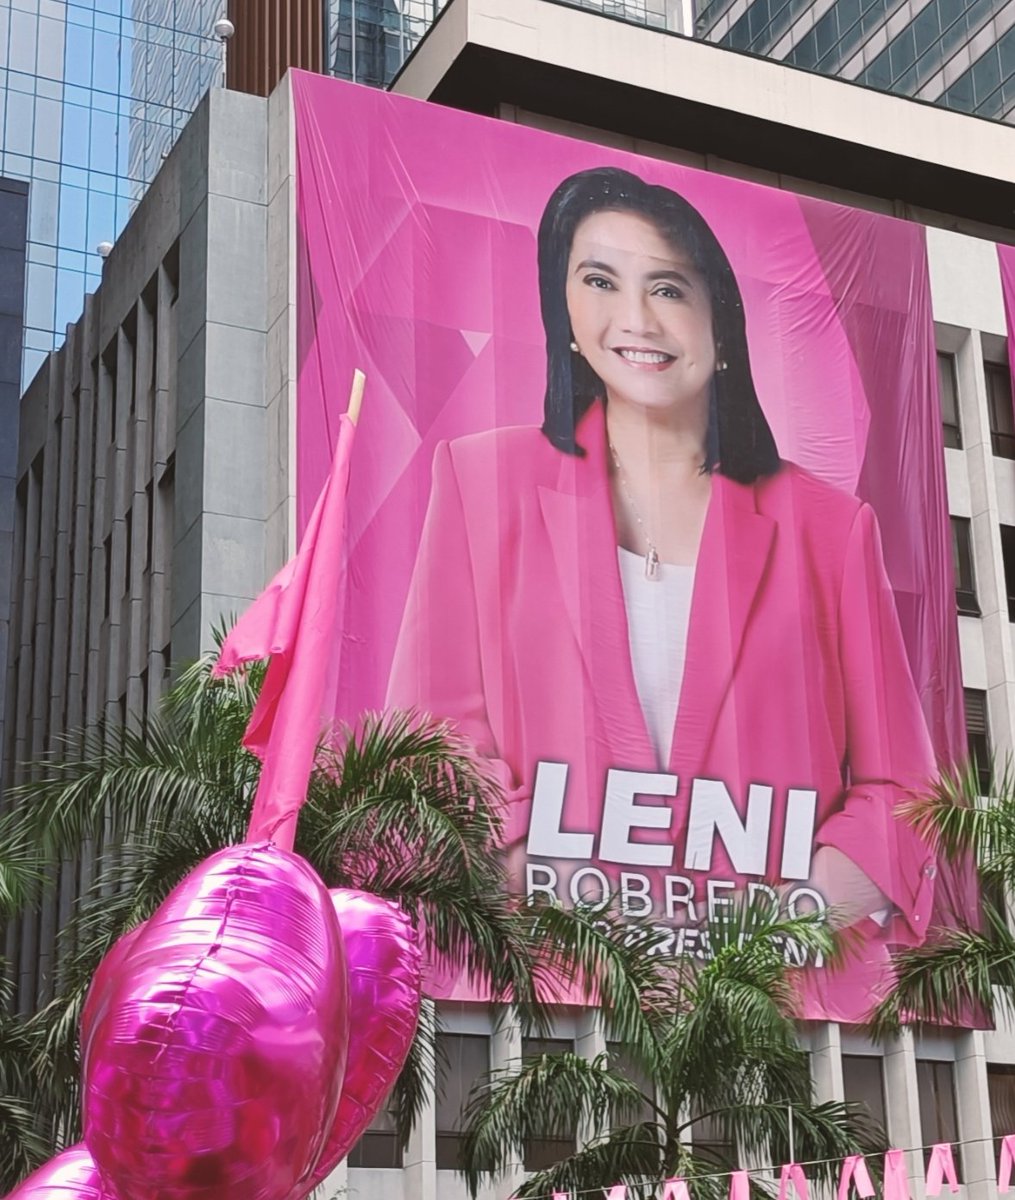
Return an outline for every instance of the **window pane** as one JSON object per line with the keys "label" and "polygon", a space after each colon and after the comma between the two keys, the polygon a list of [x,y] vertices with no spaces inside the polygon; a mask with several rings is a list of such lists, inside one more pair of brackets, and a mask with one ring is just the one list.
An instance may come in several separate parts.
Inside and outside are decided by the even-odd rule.
{"label": "window pane", "polygon": [[636,1112],[622,1118],[618,1115],[613,1121],[614,1126],[623,1126],[652,1121],[654,1117],[651,1100],[654,1096],[654,1089],[648,1077],[642,1068],[633,1061],[623,1044],[609,1041],[607,1048],[611,1063],[616,1073],[635,1084],[645,1099]]}
{"label": "window pane", "polygon": [[402,1153],[395,1130],[395,1121],[389,1097],[388,1102],[378,1113],[371,1122],[366,1131],[349,1153],[348,1162],[349,1167],[366,1168],[389,1168],[400,1169],[402,1165]]}
{"label": "window pane", "polygon": [[954,355],[938,352],[937,357],[939,392],[941,408],[944,446],[954,448],[961,448],[962,443],[958,409],[957,380]]}
{"label": "window pane", "polygon": [[981,690],[968,688],[963,691],[969,759],[975,766],[979,779],[979,794],[985,796],[990,794],[992,783],[991,748],[987,715],[986,693]]}
{"label": "window pane", "polygon": [[440,1034],[438,1038],[439,1060],[446,1067],[442,1086],[438,1092],[436,1107],[436,1164],[438,1169],[456,1170],[460,1168],[461,1133],[464,1126],[463,1113],[474,1084],[489,1070],[490,1038],[482,1035]]}
{"label": "window pane", "polygon": [[[525,1171],[536,1171],[553,1165],[575,1153],[577,1146],[577,1120],[570,1129],[554,1131],[556,1135],[530,1139],[525,1143],[523,1159]],[[573,1041],[566,1039],[525,1038],[522,1044],[522,1055],[525,1060],[539,1056],[573,1052]]]}
{"label": "window pane", "polygon": [[953,560],[957,607],[959,612],[966,615],[979,616],[980,612],[976,592],[971,543],[971,524],[969,518],[950,517],[952,536]]}
{"label": "window pane", "polygon": [[[925,1165],[929,1164],[932,1143],[958,1143],[958,1129],[954,1089],[953,1066],[951,1062],[917,1060],[916,1064],[921,1120]],[[962,1180],[961,1150],[956,1145],[953,1150],[957,1175]]]}
{"label": "window pane", "polygon": [[1011,380],[1008,366],[1003,364],[984,363],[992,446],[994,455],[1007,458],[1015,458],[1015,415],[1012,408]]}
{"label": "window pane", "polygon": [[883,1058],[872,1056],[842,1055],[844,1094],[846,1100],[862,1105],[871,1119],[882,1129],[886,1129],[886,1118],[884,1096]]}
{"label": "window pane", "polygon": [[1001,1141],[1003,1137],[1015,1131],[1015,1065],[987,1064],[987,1074],[990,1103],[992,1131],[995,1141],[995,1161],[999,1165]]}

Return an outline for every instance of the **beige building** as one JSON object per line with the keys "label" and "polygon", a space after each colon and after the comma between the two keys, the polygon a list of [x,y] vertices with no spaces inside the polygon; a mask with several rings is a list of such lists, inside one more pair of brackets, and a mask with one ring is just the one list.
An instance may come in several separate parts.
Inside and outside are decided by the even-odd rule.
{"label": "beige building", "polygon": [[[202,104],[104,265],[103,280],[61,352],[51,356],[22,401],[15,556],[16,602],[12,619],[5,756],[11,763],[41,754],[60,730],[101,715],[139,721],[158,695],[172,663],[196,656],[221,618],[241,611],[293,548],[295,356],[294,169],[290,97],[285,82],[268,101],[216,90]],[[942,386],[948,486],[955,538],[961,652],[971,738],[1005,756],[1015,736],[1015,439],[995,241],[1015,241],[1015,130],[622,22],[547,0],[453,0],[392,85],[394,91],[926,223]],[[901,1148],[961,1140],[962,1196],[982,1200],[994,1194],[994,1135],[1015,1131],[1015,1028],[988,1033],[940,1031],[874,1047],[860,1029],[814,1022],[801,1030],[819,1097],[863,1099]],[[521,1034],[481,1007],[461,1007],[443,1013],[452,1072],[445,1095],[434,1096],[403,1157],[380,1121],[329,1183],[330,1192],[379,1200],[458,1200],[466,1194],[455,1174],[460,1100],[476,1073],[519,1055]],[[22,932],[18,962],[24,988],[45,987],[55,931],[80,880],[69,870],[58,901]],[[593,1056],[605,1047],[596,1013],[568,1011],[560,1013],[555,1038]],[[909,1154],[915,1197],[922,1198],[923,1156]],[[488,1193],[508,1197],[511,1179]]]}

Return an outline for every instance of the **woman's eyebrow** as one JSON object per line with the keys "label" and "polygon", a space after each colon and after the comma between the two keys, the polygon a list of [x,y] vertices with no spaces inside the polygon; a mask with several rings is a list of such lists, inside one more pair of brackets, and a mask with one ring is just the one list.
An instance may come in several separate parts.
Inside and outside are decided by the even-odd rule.
{"label": "woman's eyebrow", "polygon": [[608,264],[599,260],[589,259],[585,259],[576,265],[575,271],[589,269],[598,270],[615,276],[617,273],[615,269]]}
{"label": "woman's eyebrow", "polygon": [[693,280],[676,268],[660,269],[646,273],[645,278],[650,281],[657,281],[663,279],[671,279],[679,281],[686,287],[690,288],[694,286]]}

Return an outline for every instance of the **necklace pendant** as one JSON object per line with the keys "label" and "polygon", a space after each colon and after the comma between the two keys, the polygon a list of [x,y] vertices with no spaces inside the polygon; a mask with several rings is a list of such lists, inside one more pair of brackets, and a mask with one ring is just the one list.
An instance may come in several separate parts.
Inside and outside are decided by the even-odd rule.
{"label": "necklace pendant", "polygon": [[654,581],[658,581],[660,577],[660,562],[658,554],[654,546],[650,546],[645,556],[645,576],[647,580]]}

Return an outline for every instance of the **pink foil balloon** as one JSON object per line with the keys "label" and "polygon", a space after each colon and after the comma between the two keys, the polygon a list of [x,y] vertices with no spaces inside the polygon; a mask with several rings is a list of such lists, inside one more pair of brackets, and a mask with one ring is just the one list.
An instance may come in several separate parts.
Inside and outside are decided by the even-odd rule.
{"label": "pink foil balloon", "polygon": [[99,972],[101,991],[88,997],[88,1021],[82,1024],[84,1137],[97,1165],[121,1200],[282,1200],[313,1171],[336,1113],[344,1073],[348,1038],[347,974],[341,929],[329,894],[308,863],[267,843],[230,848],[208,858],[177,887],[117,959],[115,972]]}
{"label": "pink foil balloon", "polygon": [[123,934],[109,949],[99,964],[87,993],[81,1013],[81,1030],[94,1027],[103,1005],[111,994],[112,986],[119,974],[121,965],[147,923],[143,923]]}
{"label": "pink foil balloon", "polygon": [[40,1167],[7,1196],[7,1200],[116,1200],[112,1193],[104,1187],[91,1155],[82,1143],[67,1149]]}
{"label": "pink foil balloon", "polygon": [[346,1156],[380,1108],[399,1074],[415,1034],[420,1009],[421,959],[417,936],[407,916],[396,904],[377,896],[353,890],[332,889],[331,896],[344,934],[349,975],[350,1044],[345,1080],[337,1113],[309,1187],[317,1187]]}

